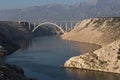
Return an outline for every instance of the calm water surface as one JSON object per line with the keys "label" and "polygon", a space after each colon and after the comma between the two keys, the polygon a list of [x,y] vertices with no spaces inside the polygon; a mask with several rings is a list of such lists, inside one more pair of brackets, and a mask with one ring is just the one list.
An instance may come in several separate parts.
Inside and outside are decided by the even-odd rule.
{"label": "calm water surface", "polygon": [[89,44],[66,41],[61,40],[58,36],[51,36],[47,37],[43,37],[35,38],[29,41],[27,41],[27,46],[19,50],[13,54],[5,57],[3,60],[4,61],[13,64],[15,64],[23,68],[25,72],[25,74],[29,77],[35,78],[38,80],[120,80],[120,75],[116,74],[110,74],[98,72],[82,70],[78,69],[62,68],[61,69],[60,65],[63,65],[65,61],[69,59],[70,57],[79,55],[85,52],[86,52],[99,48],[100,46]]}

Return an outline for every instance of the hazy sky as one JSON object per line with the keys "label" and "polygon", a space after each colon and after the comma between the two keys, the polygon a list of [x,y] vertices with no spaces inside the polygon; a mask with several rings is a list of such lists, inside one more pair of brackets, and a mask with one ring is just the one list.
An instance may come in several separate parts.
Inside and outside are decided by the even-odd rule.
{"label": "hazy sky", "polygon": [[0,0],[0,11],[2,9],[6,9],[19,8],[23,8],[31,6],[37,6],[46,4],[59,3],[68,4],[72,4],[83,1],[88,1],[86,0]]}

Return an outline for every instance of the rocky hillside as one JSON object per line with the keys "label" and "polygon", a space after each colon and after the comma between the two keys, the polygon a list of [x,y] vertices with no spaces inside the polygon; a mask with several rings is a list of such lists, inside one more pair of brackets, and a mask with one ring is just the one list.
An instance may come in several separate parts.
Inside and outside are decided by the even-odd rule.
{"label": "rocky hillside", "polygon": [[66,67],[70,67],[84,69],[94,70],[108,72],[116,73],[120,73],[120,40],[116,41],[106,46],[105,47],[100,49],[93,52],[88,53],[78,56],[70,58],[64,65]]}
{"label": "rocky hillside", "polygon": [[19,44],[20,41],[25,39],[25,32],[26,32],[25,28],[22,26],[23,25],[17,22],[13,22],[1,21],[0,24],[0,44],[6,51],[7,52],[3,55],[9,54],[15,51],[20,47]]}
{"label": "rocky hillside", "polygon": [[96,44],[104,46],[116,40],[120,39],[120,17],[114,17],[112,18],[92,18],[84,20],[78,23],[73,30],[68,33],[66,33],[63,35],[62,36],[63,39],[76,41],[90,43]]}

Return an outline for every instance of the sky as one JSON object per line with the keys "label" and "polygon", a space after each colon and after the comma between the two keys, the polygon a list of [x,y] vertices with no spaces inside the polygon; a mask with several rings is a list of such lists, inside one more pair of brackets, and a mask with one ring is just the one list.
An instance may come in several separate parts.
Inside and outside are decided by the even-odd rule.
{"label": "sky", "polygon": [[38,6],[48,4],[58,3],[63,4],[73,4],[79,2],[88,1],[86,0],[0,0],[0,10],[9,9],[23,8],[24,8],[32,6]]}

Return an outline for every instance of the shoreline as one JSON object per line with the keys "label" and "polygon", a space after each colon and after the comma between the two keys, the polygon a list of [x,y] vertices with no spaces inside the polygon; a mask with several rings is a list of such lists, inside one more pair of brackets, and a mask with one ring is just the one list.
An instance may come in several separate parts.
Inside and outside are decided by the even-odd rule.
{"label": "shoreline", "polygon": [[64,67],[78,68],[83,69],[92,70],[96,71],[116,73],[120,73],[120,55],[119,56],[120,50],[120,35],[119,37],[120,31],[120,27],[119,29],[120,21],[120,17],[118,18],[92,18],[84,20],[80,23],[77,25],[75,27],[71,32],[67,33],[62,36],[63,39],[76,41],[81,42],[86,42],[90,43],[101,44],[102,46],[103,47],[99,49],[92,52],[88,52],[79,56],[72,57],[64,63]]}

